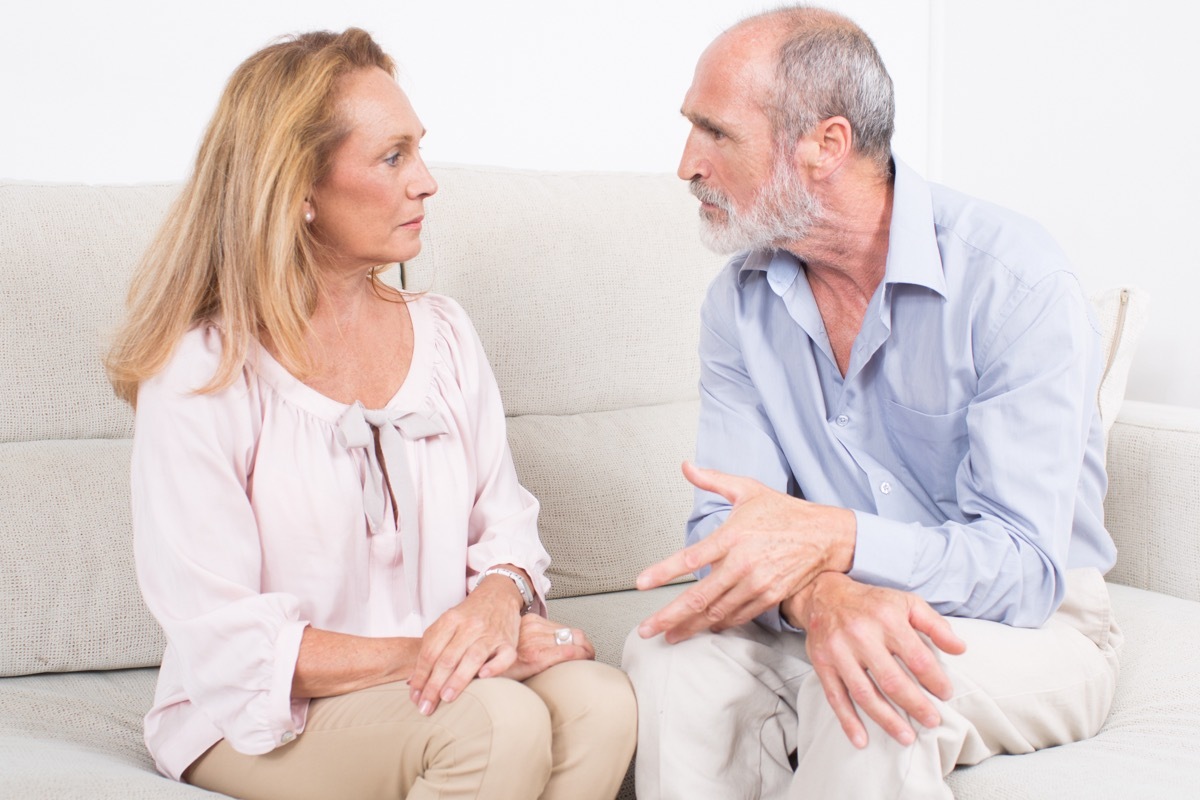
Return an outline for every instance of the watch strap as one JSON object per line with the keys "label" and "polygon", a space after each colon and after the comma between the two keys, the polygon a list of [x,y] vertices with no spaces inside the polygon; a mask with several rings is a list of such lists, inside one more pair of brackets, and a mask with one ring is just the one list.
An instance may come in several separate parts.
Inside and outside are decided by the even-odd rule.
{"label": "watch strap", "polygon": [[496,574],[504,576],[510,579],[515,583],[523,601],[522,614],[528,613],[533,610],[535,598],[527,580],[517,572],[503,567],[492,567],[485,570],[480,577],[480,581],[490,575]]}

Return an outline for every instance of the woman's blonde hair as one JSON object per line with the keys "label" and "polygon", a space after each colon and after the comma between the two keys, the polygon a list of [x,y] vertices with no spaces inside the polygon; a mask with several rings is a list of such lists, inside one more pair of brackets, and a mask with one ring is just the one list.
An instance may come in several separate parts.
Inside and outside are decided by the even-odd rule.
{"label": "woman's blonde hair", "polygon": [[332,152],[349,132],[337,111],[338,79],[354,70],[377,67],[395,76],[394,63],[363,29],[351,28],[341,33],[315,32],[296,35],[266,47],[243,62],[230,78],[200,146],[194,170],[138,267],[128,295],[128,315],[105,362],[117,396],[135,406],[138,386],[164,368],[181,336],[198,322],[218,322],[223,344],[219,368],[202,393],[220,390],[235,381],[255,337],[265,337],[284,366],[302,376],[311,365],[303,344],[315,304],[318,279],[314,257],[318,247],[302,217],[303,204],[312,188],[326,173]]}

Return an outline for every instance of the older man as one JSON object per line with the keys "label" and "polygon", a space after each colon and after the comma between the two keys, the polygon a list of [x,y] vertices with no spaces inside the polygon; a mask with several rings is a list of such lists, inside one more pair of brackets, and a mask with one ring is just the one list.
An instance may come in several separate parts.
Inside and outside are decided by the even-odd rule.
{"label": "older man", "polygon": [[1094,315],[1064,257],[1040,228],[1024,218],[926,182],[890,154],[894,109],[891,81],[870,39],[848,19],[820,9],[794,7],[748,19],[719,37],[701,57],[681,112],[693,124],[678,171],[701,201],[702,234],[713,248],[737,254],[712,284],[701,314],[701,410],[696,465],[683,468],[697,490],[685,549],[643,572],[638,585],[647,589],[694,570],[702,579],[630,634],[624,659],[640,700],[637,787],[642,798],[873,797],[950,798],[944,775],[997,753],[1023,753],[1092,736],[1104,723],[1115,687],[1119,641],[1102,576],[1114,562],[1115,548],[1103,525],[1104,443],[1095,399],[1102,359]]}

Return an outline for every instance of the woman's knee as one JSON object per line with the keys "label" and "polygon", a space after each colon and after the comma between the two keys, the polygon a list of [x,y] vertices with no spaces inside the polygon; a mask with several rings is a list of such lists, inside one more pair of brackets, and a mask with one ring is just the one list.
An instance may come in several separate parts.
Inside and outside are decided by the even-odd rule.
{"label": "woman's knee", "polygon": [[530,679],[526,683],[540,695],[549,709],[552,727],[556,736],[572,728],[583,730],[589,738],[621,741],[627,738],[631,750],[636,737],[637,709],[633,689],[625,673],[608,665],[592,661],[573,661],[558,665]]}
{"label": "woman's knee", "polygon": [[542,783],[548,778],[551,766],[551,723],[549,711],[537,694],[518,682],[502,678],[473,680],[452,705],[461,706],[462,715],[472,717],[467,726],[487,738],[489,767],[495,769],[515,768],[535,778],[540,774]]}

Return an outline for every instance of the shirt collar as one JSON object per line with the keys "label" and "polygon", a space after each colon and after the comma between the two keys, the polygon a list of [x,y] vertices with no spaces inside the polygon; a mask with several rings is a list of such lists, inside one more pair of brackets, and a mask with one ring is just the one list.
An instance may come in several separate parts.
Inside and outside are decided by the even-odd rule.
{"label": "shirt collar", "polygon": [[[927,287],[945,298],[946,286],[933,218],[932,200],[928,184],[914,171],[899,159],[893,156],[894,171],[893,204],[890,224],[888,253],[883,284],[912,284]],[[768,281],[774,291],[781,295],[799,275],[800,263],[790,252],[779,250],[764,250],[747,253],[738,271],[738,285],[742,286],[752,271],[766,272]]]}

